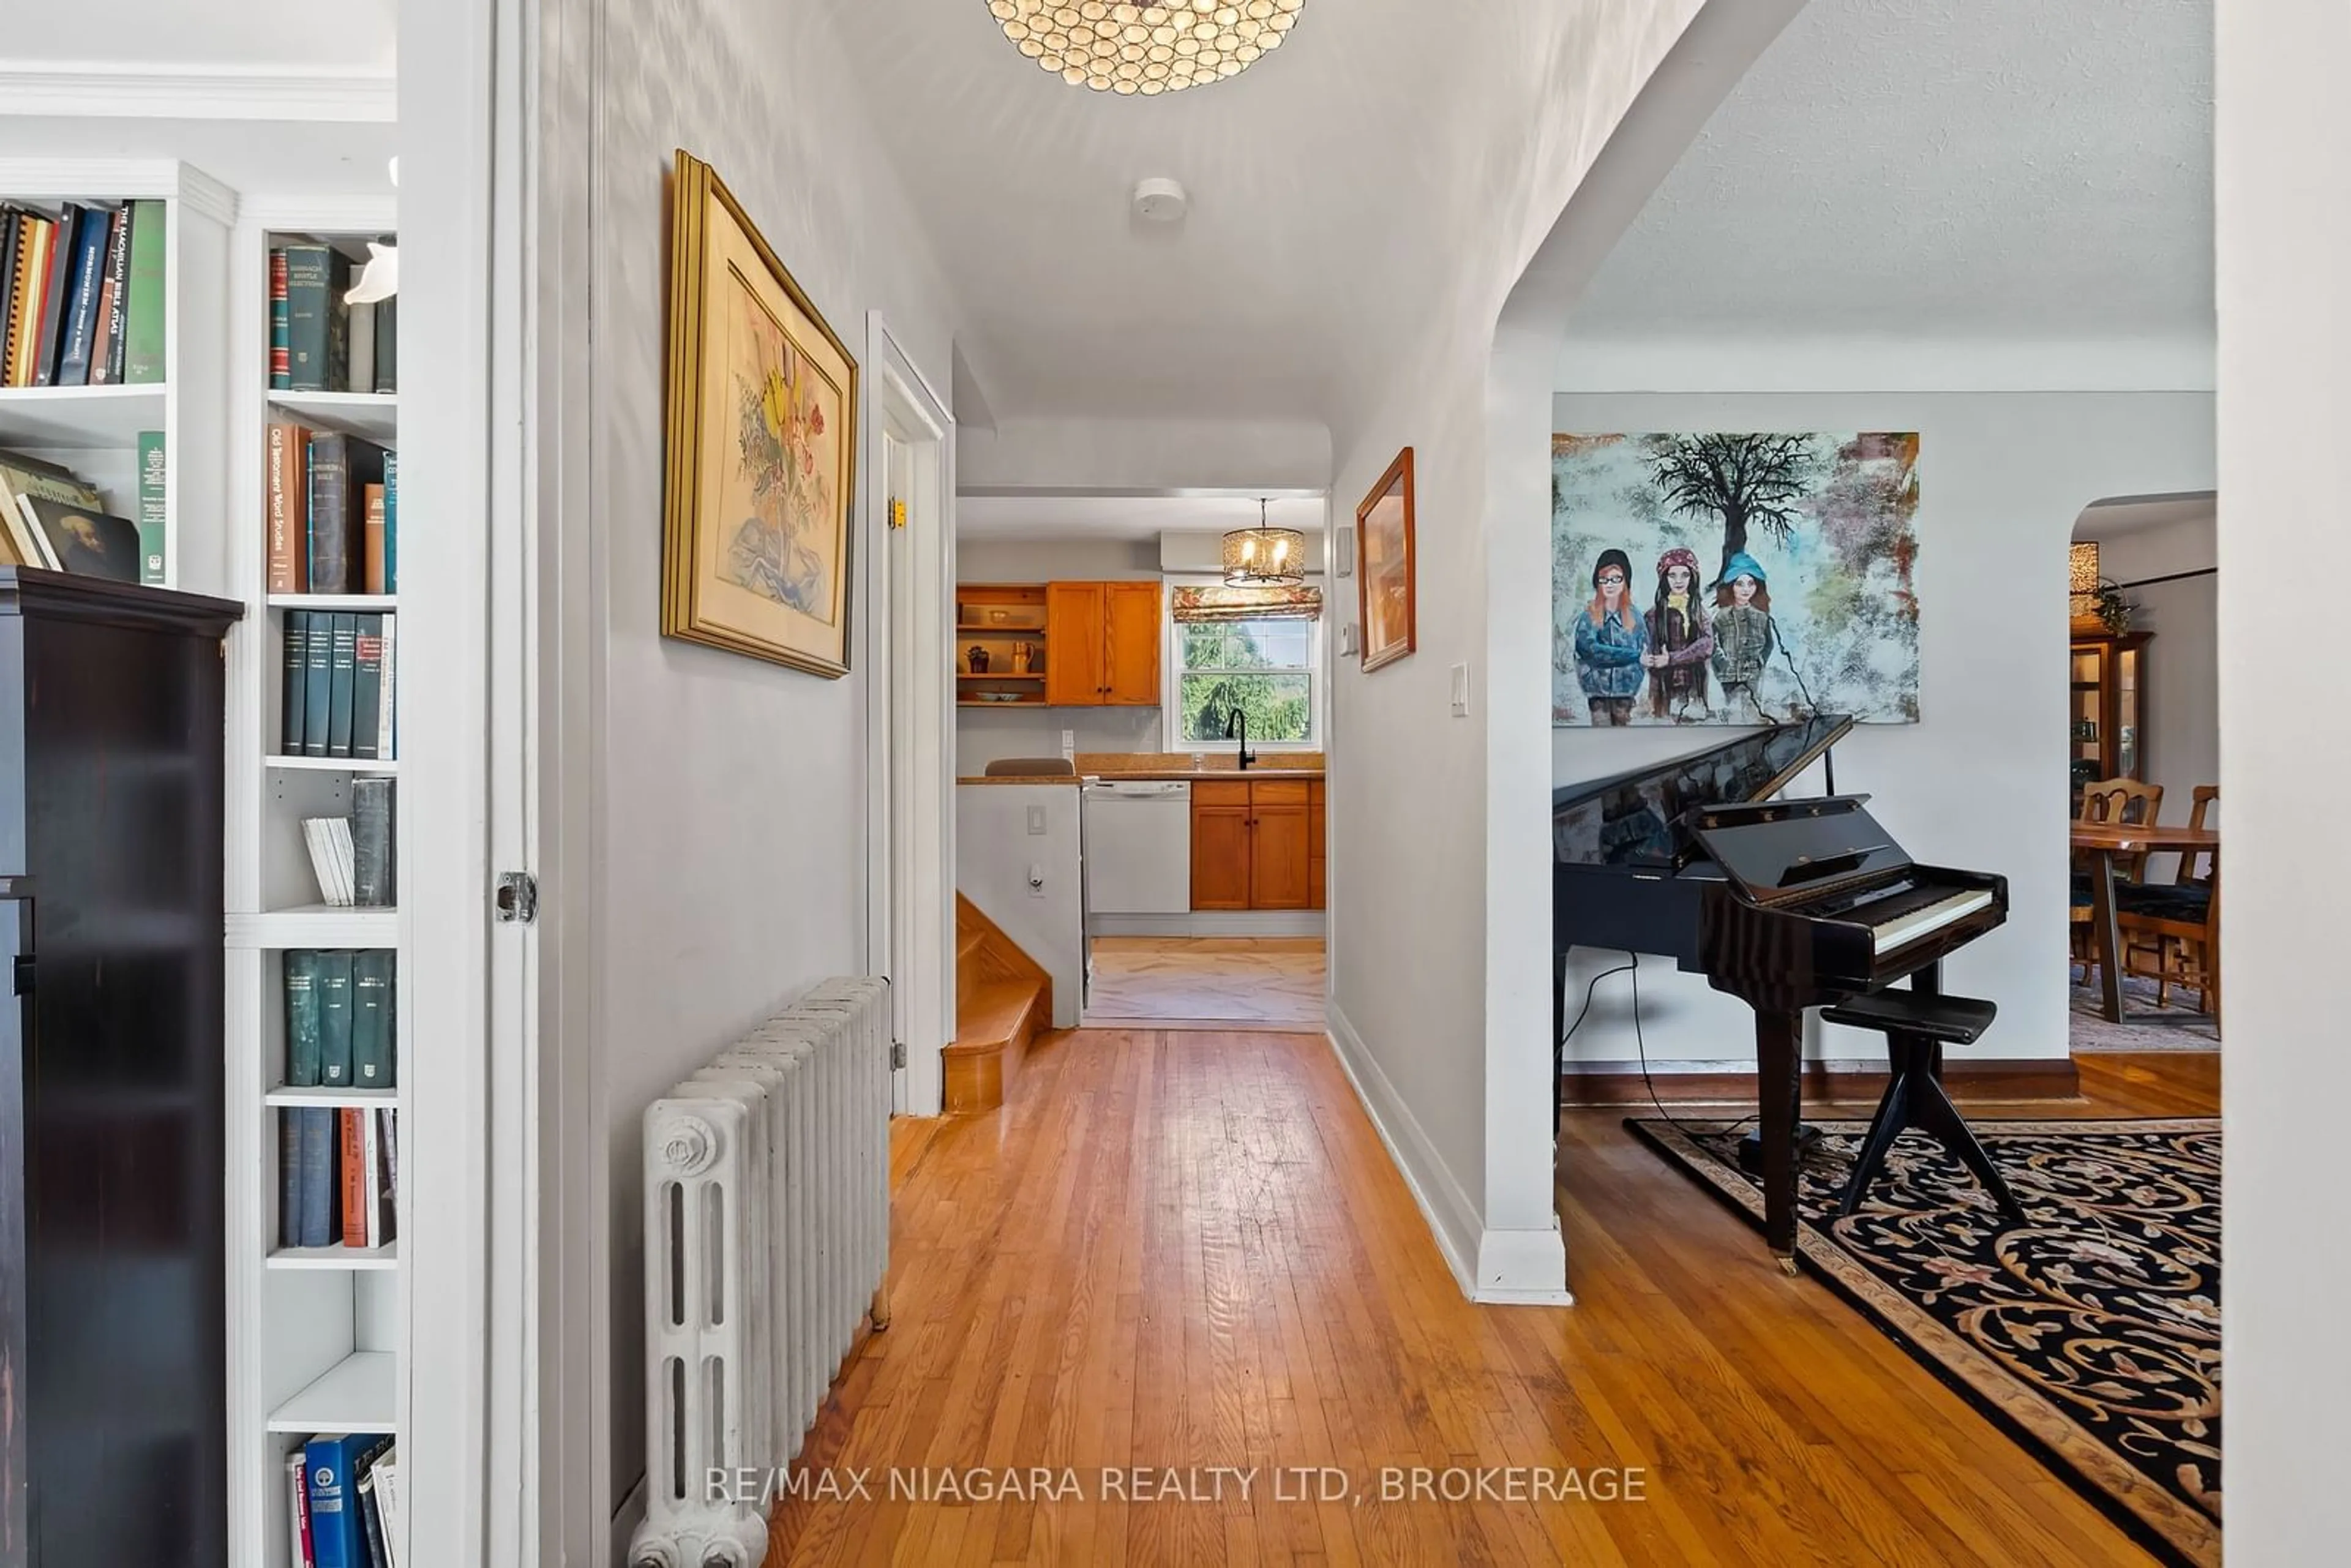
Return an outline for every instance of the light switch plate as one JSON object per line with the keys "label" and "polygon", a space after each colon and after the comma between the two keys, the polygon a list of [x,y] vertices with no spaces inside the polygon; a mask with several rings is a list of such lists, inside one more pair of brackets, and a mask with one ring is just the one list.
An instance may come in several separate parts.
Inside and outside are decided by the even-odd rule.
{"label": "light switch plate", "polygon": [[1342,528],[1334,531],[1334,553],[1333,569],[1336,576],[1346,577],[1353,575],[1354,565],[1355,530],[1352,528]]}
{"label": "light switch plate", "polygon": [[1467,716],[1468,713],[1468,666],[1467,663],[1457,663],[1450,666],[1451,710],[1454,716]]}
{"label": "light switch plate", "polygon": [[1048,832],[1045,809],[1040,805],[1031,805],[1027,808],[1027,832],[1032,836],[1043,836]]}
{"label": "light switch plate", "polygon": [[1339,638],[1339,652],[1343,655],[1353,656],[1358,653],[1358,628],[1353,622],[1341,624]]}

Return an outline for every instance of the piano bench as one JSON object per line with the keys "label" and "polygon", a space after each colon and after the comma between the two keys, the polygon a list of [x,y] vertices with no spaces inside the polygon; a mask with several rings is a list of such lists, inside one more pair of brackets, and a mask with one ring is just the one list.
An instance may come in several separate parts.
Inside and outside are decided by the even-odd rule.
{"label": "piano bench", "polygon": [[1944,1043],[1965,1045],[1972,1043],[1989,1029],[1996,1016],[1996,1005],[1989,1000],[1921,993],[1908,988],[1888,988],[1858,996],[1820,1011],[1823,1020],[1889,1033],[1901,1032]]}
{"label": "piano bench", "polygon": [[1945,1044],[1970,1044],[1980,1038],[1996,1018],[1996,1004],[1984,1000],[1890,988],[1859,996],[1820,1011],[1824,1020],[1883,1031],[1886,1035],[1892,1073],[1839,1204],[1840,1216],[1853,1215],[1902,1131],[1913,1125],[1930,1134],[1979,1180],[2003,1216],[2022,1224],[2027,1218],[1996,1167],[1945,1092],[1941,1082],[1942,1051]]}

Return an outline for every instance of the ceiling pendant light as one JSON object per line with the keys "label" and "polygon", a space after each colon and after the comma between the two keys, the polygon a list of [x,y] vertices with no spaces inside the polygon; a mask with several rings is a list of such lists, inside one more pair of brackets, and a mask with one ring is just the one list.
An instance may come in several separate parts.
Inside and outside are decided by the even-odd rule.
{"label": "ceiling pendant light", "polygon": [[1164,4],[1116,4],[1107,0],[987,0],[989,11],[1021,53],[1071,84],[1125,95],[1170,93],[1237,75],[1282,42],[1301,11],[1306,0],[1169,0]]}
{"label": "ceiling pendant light", "polygon": [[1260,498],[1260,524],[1256,528],[1233,530],[1223,535],[1222,549],[1225,584],[1235,587],[1295,587],[1303,581],[1305,563],[1305,538],[1299,529],[1270,527],[1266,519],[1267,500]]}

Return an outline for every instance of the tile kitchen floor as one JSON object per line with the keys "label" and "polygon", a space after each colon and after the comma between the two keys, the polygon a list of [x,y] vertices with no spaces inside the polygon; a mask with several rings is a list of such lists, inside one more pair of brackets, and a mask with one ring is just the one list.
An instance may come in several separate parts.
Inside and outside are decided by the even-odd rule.
{"label": "tile kitchen floor", "polygon": [[1207,1025],[1228,1028],[1236,1022],[1277,1030],[1321,1030],[1324,1019],[1325,947],[1322,938],[1154,937],[1110,936],[1094,939],[1092,980],[1085,1020],[1087,1027]]}

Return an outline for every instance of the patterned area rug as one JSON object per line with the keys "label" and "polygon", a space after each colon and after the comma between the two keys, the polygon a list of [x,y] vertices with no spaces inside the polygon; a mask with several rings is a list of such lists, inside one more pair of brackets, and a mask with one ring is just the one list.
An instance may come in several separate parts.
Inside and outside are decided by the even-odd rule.
{"label": "patterned area rug", "polygon": [[[2113,1122],[1977,1122],[1973,1126],[2032,1222],[2006,1224],[1966,1172],[1923,1133],[1906,1132],[1858,1213],[1842,1219],[1834,1213],[1866,1124],[1830,1121],[1800,1174],[1800,1254],[1813,1271],[2167,1562],[2203,1565],[2220,1563],[2220,1123],[2203,1118]],[[1761,1227],[1761,1190],[1736,1166],[1736,1132],[1628,1118],[1629,1128]]]}
{"label": "patterned area rug", "polygon": [[2125,1011],[2122,1022],[2108,1022],[2102,1014],[2100,995],[2094,986],[2077,983],[2071,987],[2070,1048],[2074,1052],[2174,1051],[2210,1051],[2218,1048],[2220,1037],[2210,1016],[2193,1010],[2198,993],[2173,988],[2168,1007],[2158,1007],[2158,983],[2142,976],[2125,978]]}

